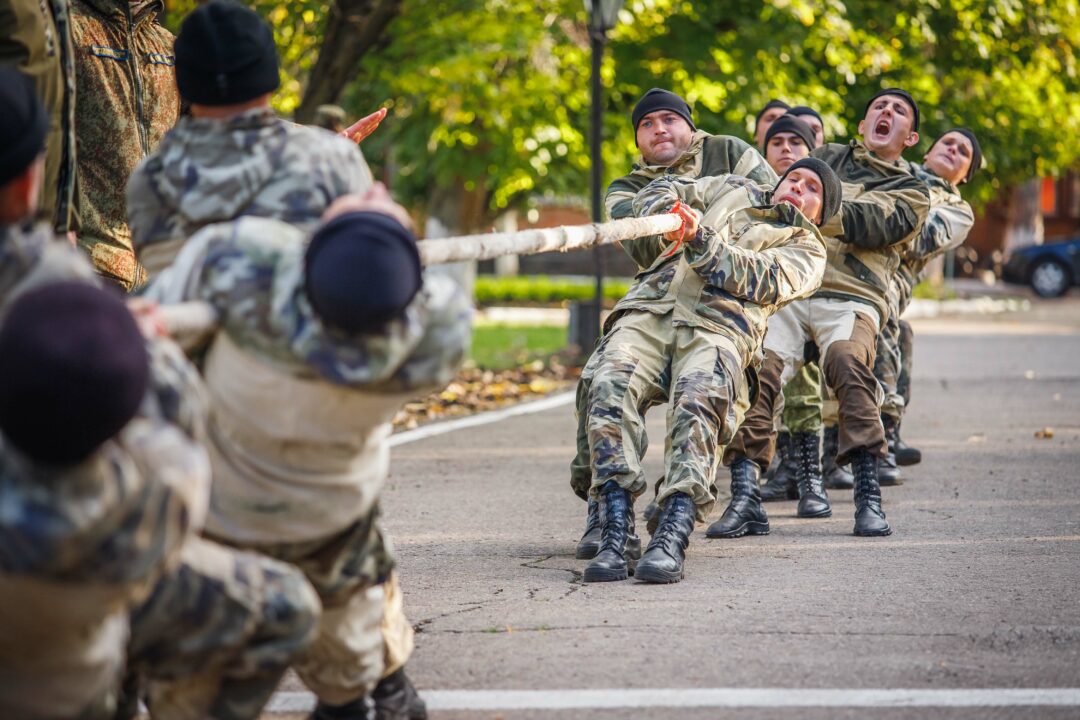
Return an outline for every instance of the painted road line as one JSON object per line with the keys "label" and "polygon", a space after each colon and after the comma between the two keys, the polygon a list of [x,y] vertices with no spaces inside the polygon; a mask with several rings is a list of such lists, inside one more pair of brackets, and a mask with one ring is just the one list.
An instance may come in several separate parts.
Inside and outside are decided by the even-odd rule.
{"label": "painted road line", "polygon": [[[704,689],[498,690],[443,690],[420,692],[431,711],[566,710],[644,708],[867,708],[1024,707],[1041,706],[1080,707],[1080,688],[862,689],[719,688]],[[314,706],[314,696],[305,692],[278,692],[265,709],[271,713],[309,712]]]}
{"label": "painted road line", "polygon": [[459,430],[490,424],[512,417],[530,414],[568,405],[574,402],[575,393],[571,391],[554,395],[538,400],[520,403],[504,409],[481,413],[467,417],[428,425],[412,430],[394,434],[389,441],[390,446],[394,447]]}

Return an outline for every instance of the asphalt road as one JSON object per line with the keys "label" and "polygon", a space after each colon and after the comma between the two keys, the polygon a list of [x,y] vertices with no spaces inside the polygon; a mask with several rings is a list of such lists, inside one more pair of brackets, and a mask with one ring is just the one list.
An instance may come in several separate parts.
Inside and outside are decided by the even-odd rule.
{"label": "asphalt road", "polygon": [[[455,718],[857,718],[1080,718],[1080,689],[1062,706],[1029,706],[1007,698],[999,707],[972,707],[972,689],[1080,688],[1080,297],[1066,300],[1036,304],[1031,312],[986,318],[935,319],[917,322],[914,397],[903,435],[925,453],[922,464],[906,469],[906,484],[883,490],[893,536],[879,539],[854,538],[851,493],[834,492],[834,517],[800,521],[793,502],[768,504],[772,535],[734,540],[705,540],[701,526],[691,539],[684,581],[667,587],[628,582],[584,585],[573,552],[584,523],[585,506],[567,487],[574,427],[569,405],[396,447],[384,507],[387,526],[397,545],[407,613],[419,632],[409,674],[421,690],[541,690],[531,701],[517,696],[501,709],[477,709],[502,697],[488,692],[455,701],[460,709],[431,712],[435,720]],[[625,689],[672,690],[730,688],[956,691],[922,696],[922,707],[877,707],[893,701],[842,691],[823,707],[777,708],[759,699],[745,707],[641,708],[642,697]],[[559,698],[559,690],[603,690],[608,708],[535,709],[537,698]],[[661,473],[663,414],[658,409],[650,421],[649,477]],[[771,695],[801,703],[799,692]],[[1053,438],[1036,438],[1043,428],[1052,428]],[[301,690],[293,680],[283,690]]]}

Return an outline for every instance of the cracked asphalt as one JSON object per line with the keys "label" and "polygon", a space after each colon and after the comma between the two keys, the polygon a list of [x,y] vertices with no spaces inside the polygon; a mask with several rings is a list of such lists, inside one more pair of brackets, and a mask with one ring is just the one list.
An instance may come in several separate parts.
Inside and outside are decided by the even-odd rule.
{"label": "cracked asphalt", "polygon": [[[420,689],[520,689],[778,687],[799,688],[1080,688],[1080,298],[1075,296],[1018,314],[917,321],[913,401],[902,434],[925,454],[922,464],[905,470],[905,485],[884,489],[885,508],[895,534],[878,540],[853,537],[851,492],[833,492],[833,518],[801,521],[792,502],[768,504],[773,533],[763,537],[707,541],[700,526],[691,539],[684,581],[668,587],[628,582],[585,585],[573,550],[584,525],[585,505],[570,492],[567,479],[575,424],[568,406],[396,447],[383,507],[386,525],[396,544],[407,613],[417,629],[417,648],[407,671]],[[778,710],[628,710],[432,713],[432,718],[754,718],[793,714]],[[796,717],[1074,718],[1080,715],[1077,708],[797,710]],[[663,412],[657,408],[650,418],[649,478],[662,473]],[[1035,437],[1043,428],[1053,428],[1052,439]],[[302,689],[293,677],[282,688]]]}

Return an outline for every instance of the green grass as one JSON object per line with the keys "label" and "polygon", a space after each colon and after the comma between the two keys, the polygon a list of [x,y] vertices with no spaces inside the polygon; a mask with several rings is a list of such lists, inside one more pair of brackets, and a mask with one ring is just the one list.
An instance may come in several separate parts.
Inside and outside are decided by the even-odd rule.
{"label": "green grass", "polygon": [[[532,276],[500,277],[482,276],[476,278],[474,293],[477,303],[481,305],[514,304],[548,304],[579,300],[591,300],[594,295],[594,281],[587,277],[569,277],[555,278],[542,275]],[[631,281],[619,278],[606,278],[604,284],[604,294],[606,299],[614,301],[619,299],[627,292]]]}
{"label": "green grass", "polygon": [[474,327],[474,331],[471,356],[477,367],[495,370],[500,370],[515,367],[537,358],[549,356],[561,350],[566,346],[567,332],[566,327],[556,326],[523,326],[491,325]]}

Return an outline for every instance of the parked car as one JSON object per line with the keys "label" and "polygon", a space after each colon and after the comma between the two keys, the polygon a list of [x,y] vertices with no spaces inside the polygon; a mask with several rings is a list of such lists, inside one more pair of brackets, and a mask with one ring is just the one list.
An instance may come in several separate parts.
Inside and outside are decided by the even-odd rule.
{"label": "parked car", "polygon": [[1061,296],[1071,287],[1080,283],[1080,235],[1063,241],[1055,241],[1041,245],[1035,245],[1014,250],[1002,268],[1002,276],[1005,281],[1030,285],[1035,292],[1042,297],[1051,298]]}

